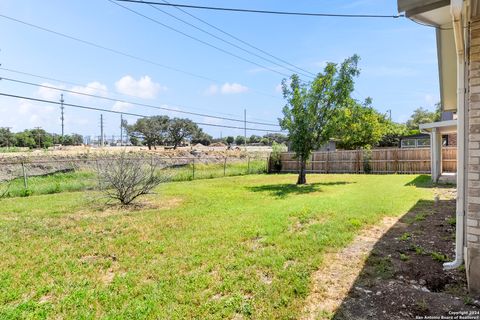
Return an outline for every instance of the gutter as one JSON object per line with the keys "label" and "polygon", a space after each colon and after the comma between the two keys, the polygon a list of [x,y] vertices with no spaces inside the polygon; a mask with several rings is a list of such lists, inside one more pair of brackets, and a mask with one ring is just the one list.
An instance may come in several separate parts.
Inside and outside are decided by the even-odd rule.
{"label": "gutter", "polygon": [[455,251],[455,261],[444,263],[444,270],[450,270],[460,267],[464,261],[464,231],[465,227],[464,223],[465,217],[464,201],[465,197],[465,181],[464,177],[465,167],[465,49],[464,51],[465,43],[462,22],[463,0],[451,0],[451,11],[457,56],[457,119],[458,123],[457,130],[457,135],[459,138],[457,142],[457,188],[456,211],[456,228]]}

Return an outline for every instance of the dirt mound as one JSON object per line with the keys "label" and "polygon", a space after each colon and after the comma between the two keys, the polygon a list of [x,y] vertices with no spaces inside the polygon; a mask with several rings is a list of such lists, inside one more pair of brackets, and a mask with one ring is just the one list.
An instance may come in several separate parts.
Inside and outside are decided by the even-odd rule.
{"label": "dirt mound", "polygon": [[226,148],[228,146],[226,145],[225,144],[220,142],[215,142],[217,143],[213,143],[208,146],[213,147],[222,147]]}

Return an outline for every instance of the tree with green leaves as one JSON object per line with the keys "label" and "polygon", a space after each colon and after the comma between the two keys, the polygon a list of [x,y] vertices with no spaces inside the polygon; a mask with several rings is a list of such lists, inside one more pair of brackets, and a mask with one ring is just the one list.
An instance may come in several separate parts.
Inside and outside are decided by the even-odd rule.
{"label": "tree with green leaves", "polygon": [[197,124],[192,121],[188,119],[178,118],[174,118],[169,121],[168,126],[168,142],[172,144],[175,149],[184,141],[193,137],[200,129]]}
{"label": "tree with green leaves", "polygon": [[125,124],[128,133],[131,141],[137,141],[137,139],[141,139],[148,147],[150,150],[158,145],[164,144],[168,134],[169,120],[170,120],[168,116],[153,116],[139,119],[132,125]]}
{"label": "tree with green leaves", "polygon": [[411,134],[419,133],[419,124],[429,123],[433,122],[440,121],[441,117],[441,105],[437,103],[435,111],[430,111],[427,109],[420,107],[414,110],[414,111],[410,118],[406,123],[407,128],[411,131]]}
{"label": "tree with green leaves", "polygon": [[343,62],[340,66],[334,63],[328,63],[322,72],[318,74],[312,82],[308,84],[302,83],[298,75],[293,74],[288,82],[285,78],[282,82],[283,95],[287,102],[283,110],[284,117],[279,121],[282,129],[289,131],[290,146],[300,163],[300,169],[297,184],[306,184],[306,163],[312,152],[327,142],[333,135],[331,123],[334,119],[336,110],[351,103],[351,94],[354,89],[354,78],[359,75],[358,63],[359,57],[354,55]]}
{"label": "tree with green leaves", "polygon": [[191,142],[193,144],[197,144],[199,143],[203,145],[207,146],[211,144],[213,140],[213,137],[210,135],[206,133],[200,128],[199,127],[197,131],[193,136]]}
{"label": "tree with green leaves", "polygon": [[10,131],[10,128],[0,127],[0,147],[11,147],[16,145],[16,143],[15,134]]}
{"label": "tree with green leaves", "polygon": [[236,139],[232,136],[228,136],[227,138],[226,136],[225,142],[229,145],[231,145],[235,140]]}
{"label": "tree with green leaves", "polygon": [[272,145],[274,141],[275,142],[278,144],[285,144],[288,142],[288,138],[285,134],[279,133],[269,133],[263,136],[267,139],[269,140],[269,144]]}
{"label": "tree with green leaves", "polygon": [[248,138],[248,142],[249,144],[258,143],[261,141],[262,137],[261,137],[257,135],[252,135]]}
{"label": "tree with green leaves", "polygon": [[405,124],[397,123],[390,120],[385,119],[383,122],[383,134],[381,139],[376,146],[381,147],[399,147],[400,138],[408,134],[408,130]]}
{"label": "tree with green leaves", "polygon": [[378,144],[384,134],[385,126],[383,122],[384,115],[382,115],[371,106],[371,99],[367,98],[363,104],[361,104],[354,100],[350,100],[346,105],[337,108],[334,119],[331,123],[332,127],[330,132],[335,132],[334,137],[338,139],[337,146],[342,149],[347,149],[370,148]]}
{"label": "tree with green leaves", "polygon": [[237,145],[241,145],[245,144],[245,140],[244,136],[238,135],[235,139],[235,144]]}
{"label": "tree with green leaves", "polygon": [[20,147],[35,148],[36,143],[30,132],[27,130],[22,131],[24,132],[18,132],[15,134],[16,146]]}

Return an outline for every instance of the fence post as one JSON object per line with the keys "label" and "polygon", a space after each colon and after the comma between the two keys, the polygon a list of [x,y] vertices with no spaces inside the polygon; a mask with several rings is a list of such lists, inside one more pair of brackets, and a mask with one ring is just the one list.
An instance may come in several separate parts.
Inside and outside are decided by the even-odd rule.
{"label": "fence post", "polygon": [[356,168],[357,174],[360,174],[360,165],[361,167],[360,160],[360,152],[357,148],[356,153]]}
{"label": "fence post", "polygon": [[396,148],[394,151],[394,169],[396,175],[398,172],[398,151]]}
{"label": "fence post", "polygon": [[192,158],[192,180],[196,179],[195,178],[195,158]]}
{"label": "fence post", "polygon": [[226,175],[226,169],[227,157],[225,157],[224,162],[224,178]]}
{"label": "fence post", "polygon": [[326,158],[326,165],[325,169],[327,175],[329,171],[329,151],[327,151]]}
{"label": "fence post", "polygon": [[311,168],[313,174],[314,172],[314,154],[312,151],[311,160]]}
{"label": "fence post", "polygon": [[247,175],[250,174],[250,157],[248,154],[247,159]]}
{"label": "fence post", "polygon": [[27,189],[28,189],[28,183],[26,171],[24,162],[22,160],[22,170],[24,182],[24,188]]}

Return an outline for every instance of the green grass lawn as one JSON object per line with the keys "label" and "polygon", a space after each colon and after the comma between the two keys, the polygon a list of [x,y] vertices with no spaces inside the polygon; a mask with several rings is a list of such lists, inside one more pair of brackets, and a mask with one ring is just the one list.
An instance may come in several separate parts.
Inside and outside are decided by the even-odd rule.
{"label": "green grass lawn", "polygon": [[360,228],[378,221],[385,216],[396,216],[407,212],[419,199],[432,199],[432,189],[415,187],[410,181],[427,181],[428,177],[405,175],[307,175],[310,185],[298,187],[292,185],[296,180],[296,175],[252,175],[248,176],[168,183],[158,188],[158,194],[143,199],[149,204],[134,211],[104,206],[95,191],[73,192],[4,199],[0,203],[0,319],[98,319],[222,319],[226,318],[277,319],[296,319],[309,292],[311,274],[323,263],[324,253],[346,246]]}

